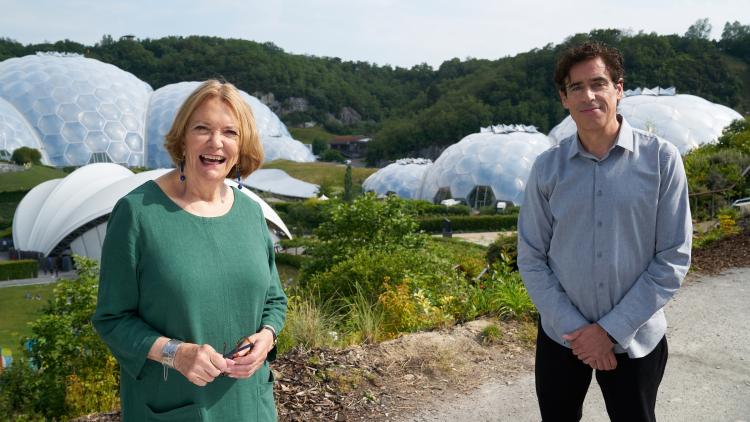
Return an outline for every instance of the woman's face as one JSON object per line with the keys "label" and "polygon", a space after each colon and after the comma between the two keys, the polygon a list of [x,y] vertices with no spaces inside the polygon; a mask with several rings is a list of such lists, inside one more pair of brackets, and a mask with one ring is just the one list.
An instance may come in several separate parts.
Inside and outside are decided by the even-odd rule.
{"label": "woman's face", "polygon": [[214,181],[221,184],[238,160],[239,142],[239,126],[229,105],[217,97],[212,97],[205,100],[193,113],[189,120],[184,140],[185,162],[184,172],[187,180]]}

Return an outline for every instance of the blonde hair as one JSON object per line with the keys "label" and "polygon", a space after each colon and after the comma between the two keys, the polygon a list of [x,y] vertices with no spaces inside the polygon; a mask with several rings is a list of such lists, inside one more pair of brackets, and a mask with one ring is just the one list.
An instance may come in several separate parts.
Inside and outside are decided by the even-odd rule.
{"label": "blonde hair", "polygon": [[261,165],[264,155],[262,146],[253,114],[248,104],[244,101],[236,87],[230,83],[212,79],[204,82],[190,94],[178,111],[171,128],[165,137],[165,147],[177,167],[184,156],[184,139],[190,119],[197,108],[206,100],[212,98],[219,98],[231,108],[239,127],[238,149],[239,153],[238,161],[227,176],[234,176],[237,170],[236,165],[240,166],[240,173],[243,178],[248,176]]}

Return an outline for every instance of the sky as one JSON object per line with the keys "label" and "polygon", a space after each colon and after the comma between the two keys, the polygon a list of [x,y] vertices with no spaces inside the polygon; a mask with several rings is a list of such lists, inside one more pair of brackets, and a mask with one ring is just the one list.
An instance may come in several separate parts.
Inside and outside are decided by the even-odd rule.
{"label": "sky", "polygon": [[738,20],[745,25],[750,24],[750,0],[720,0],[706,1],[684,0],[566,0],[549,1],[533,0],[451,0],[271,0],[262,2],[251,0],[0,0],[0,37],[9,38],[25,44],[67,39],[89,45],[96,44],[106,33],[117,39],[123,35],[133,35],[141,39],[169,36],[205,35],[273,43],[290,53],[330,57],[404,67],[425,63],[437,68],[444,60],[474,58],[495,59],[562,42],[568,36],[596,29],[612,28],[662,34],[682,34],[699,19],[708,18],[713,27],[712,38],[719,39],[725,23]]}

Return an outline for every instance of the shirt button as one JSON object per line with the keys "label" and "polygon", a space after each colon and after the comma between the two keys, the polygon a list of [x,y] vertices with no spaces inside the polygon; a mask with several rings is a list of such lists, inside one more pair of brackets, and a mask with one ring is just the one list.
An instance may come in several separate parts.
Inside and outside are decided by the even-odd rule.
{"label": "shirt button", "polygon": [[599,258],[603,257],[602,256],[602,252],[597,252],[596,256]]}
{"label": "shirt button", "polygon": [[601,283],[600,281],[599,286],[601,288],[605,287],[604,286],[604,283]]}
{"label": "shirt button", "polygon": [[597,192],[597,196],[602,196],[602,190],[598,190]]}
{"label": "shirt button", "polygon": [[598,227],[601,227],[602,226],[602,222],[600,221],[598,221],[597,224]]}

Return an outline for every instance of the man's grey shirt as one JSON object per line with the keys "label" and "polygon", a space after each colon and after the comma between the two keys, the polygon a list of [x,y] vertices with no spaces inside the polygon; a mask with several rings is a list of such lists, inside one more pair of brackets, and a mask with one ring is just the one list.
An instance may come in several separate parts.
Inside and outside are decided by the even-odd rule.
{"label": "man's grey shirt", "polygon": [[653,350],[666,332],[666,321],[662,308],[680,286],[690,264],[692,229],[686,176],[679,152],[676,147],[652,134],[633,128],[619,115],[621,122],[618,137],[609,153],[600,160],[584,150],[577,135],[569,137],[538,156],[529,175],[518,225],[518,265],[529,294],[539,311],[544,332],[560,344],[570,347],[562,336],[595,321],[617,340],[616,353],[627,352],[631,358],[643,357]]}

